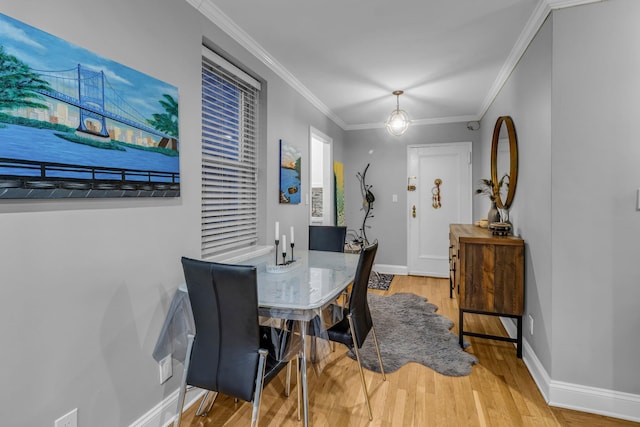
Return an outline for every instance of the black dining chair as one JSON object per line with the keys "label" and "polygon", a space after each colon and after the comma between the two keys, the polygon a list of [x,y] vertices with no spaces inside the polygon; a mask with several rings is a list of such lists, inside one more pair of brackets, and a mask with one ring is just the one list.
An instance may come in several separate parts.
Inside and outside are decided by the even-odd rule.
{"label": "black dining chair", "polygon": [[211,391],[218,392],[253,403],[251,426],[257,426],[263,387],[288,365],[287,361],[276,360],[269,351],[272,341],[272,328],[260,327],[258,321],[257,276],[255,267],[214,263],[182,257],[182,263],[194,319],[196,333],[189,338],[174,427],[179,427],[187,385]]}
{"label": "black dining chair", "polygon": [[342,226],[319,226],[309,225],[309,250],[315,250],[337,252],[344,252],[346,236],[346,227]]}
{"label": "black dining chair", "polygon": [[362,386],[370,420],[373,419],[372,412],[360,357],[359,351],[370,331],[373,338],[383,379],[386,380],[386,378],[373,323],[367,299],[367,291],[368,281],[375,258],[378,246],[377,242],[364,248],[361,252],[347,307],[343,309],[344,318],[327,330],[328,336],[330,341],[341,343],[352,349],[358,362]]}
{"label": "black dining chair", "polygon": [[[321,226],[309,225],[309,250],[315,250],[337,252],[344,252],[345,250],[346,236],[347,230],[345,226]],[[339,301],[344,301],[346,295],[344,292]]]}

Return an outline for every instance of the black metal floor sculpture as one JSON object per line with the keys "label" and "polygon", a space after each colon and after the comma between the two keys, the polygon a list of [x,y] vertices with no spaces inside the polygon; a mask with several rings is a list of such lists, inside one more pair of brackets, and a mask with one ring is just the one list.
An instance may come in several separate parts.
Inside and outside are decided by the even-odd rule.
{"label": "black metal floor sculpture", "polygon": [[363,219],[362,226],[360,230],[360,240],[362,245],[368,245],[369,243],[368,239],[366,235],[366,229],[371,227],[366,225],[367,219],[374,217],[372,213],[373,205],[375,198],[371,191],[372,185],[366,184],[366,174],[370,164],[367,165],[362,173],[358,172],[357,175],[360,185],[361,192],[363,199],[363,206],[361,209],[365,211],[365,215]]}

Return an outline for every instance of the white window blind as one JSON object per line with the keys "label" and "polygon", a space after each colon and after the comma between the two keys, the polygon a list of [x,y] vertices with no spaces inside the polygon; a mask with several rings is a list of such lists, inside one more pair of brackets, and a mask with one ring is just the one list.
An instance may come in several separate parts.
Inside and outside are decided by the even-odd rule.
{"label": "white window blind", "polygon": [[206,257],[228,251],[256,245],[257,239],[257,130],[259,83],[243,72],[203,47],[202,70],[202,257]]}

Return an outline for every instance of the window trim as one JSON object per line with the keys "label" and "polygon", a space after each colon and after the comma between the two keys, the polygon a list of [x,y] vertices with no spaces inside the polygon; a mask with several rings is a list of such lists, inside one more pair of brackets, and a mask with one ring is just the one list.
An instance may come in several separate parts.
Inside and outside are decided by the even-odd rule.
{"label": "window trim", "polygon": [[260,99],[260,83],[249,75],[210,50],[203,45],[202,51],[201,148],[201,254],[203,258],[216,257],[224,253],[252,250],[258,243],[259,202],[258,187],[259,128],[258,123]]}
{"label": "window trim", "polygon": [[242,80],[246,83],[249,84],[259,91],[261,90],[261,83],[242,70],[231,63],[205,46],[203,44],[202,49],[202,56],[218,66],[224,69],[229,73]]}

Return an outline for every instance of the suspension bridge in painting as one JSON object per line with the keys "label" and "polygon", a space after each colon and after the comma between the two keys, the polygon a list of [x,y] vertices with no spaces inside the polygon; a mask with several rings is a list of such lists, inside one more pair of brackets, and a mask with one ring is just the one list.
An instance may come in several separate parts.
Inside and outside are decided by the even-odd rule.
{"label": "suspension bridge in painting", "polygon": [[[27,198],[144,197],[177,197],[180,193],[180,171],[152,170],[131,167],[93,166],[46,161],[6,158],[0,156],[0,199]],[[98,136],[107,140],[111,139],[106,124],[107,119],[161,138],[158,146],[164,148],[176,143],[176,138],[150,127],[146,117],[134,108],[112,85],[103,71],[95,71],[79,65],[69,70],[32,70],[39,74],[40,78],[48,83],[48,90],[35,90],[40,94],[79,108],[79,123],[76,133]]]}
{"label": "suspension bridge in painting", "polygon": [[[38,93],[80,108],[80,122],[77,130],[91,134],[97,134],[104,137],[108,137],[105,119],[110,119],[154,135],[169,139],[174,138],[149,126],[146,118],[125,100],[112,86],[102,70],[98,71],[90,70],[78,63],[77,67],[65,70],[32,70],[38,73],[42,79],[47,81],[51,90],[37,90]],[[92,119],[101,124],[99,129],[88,128],[87,119]]]}

